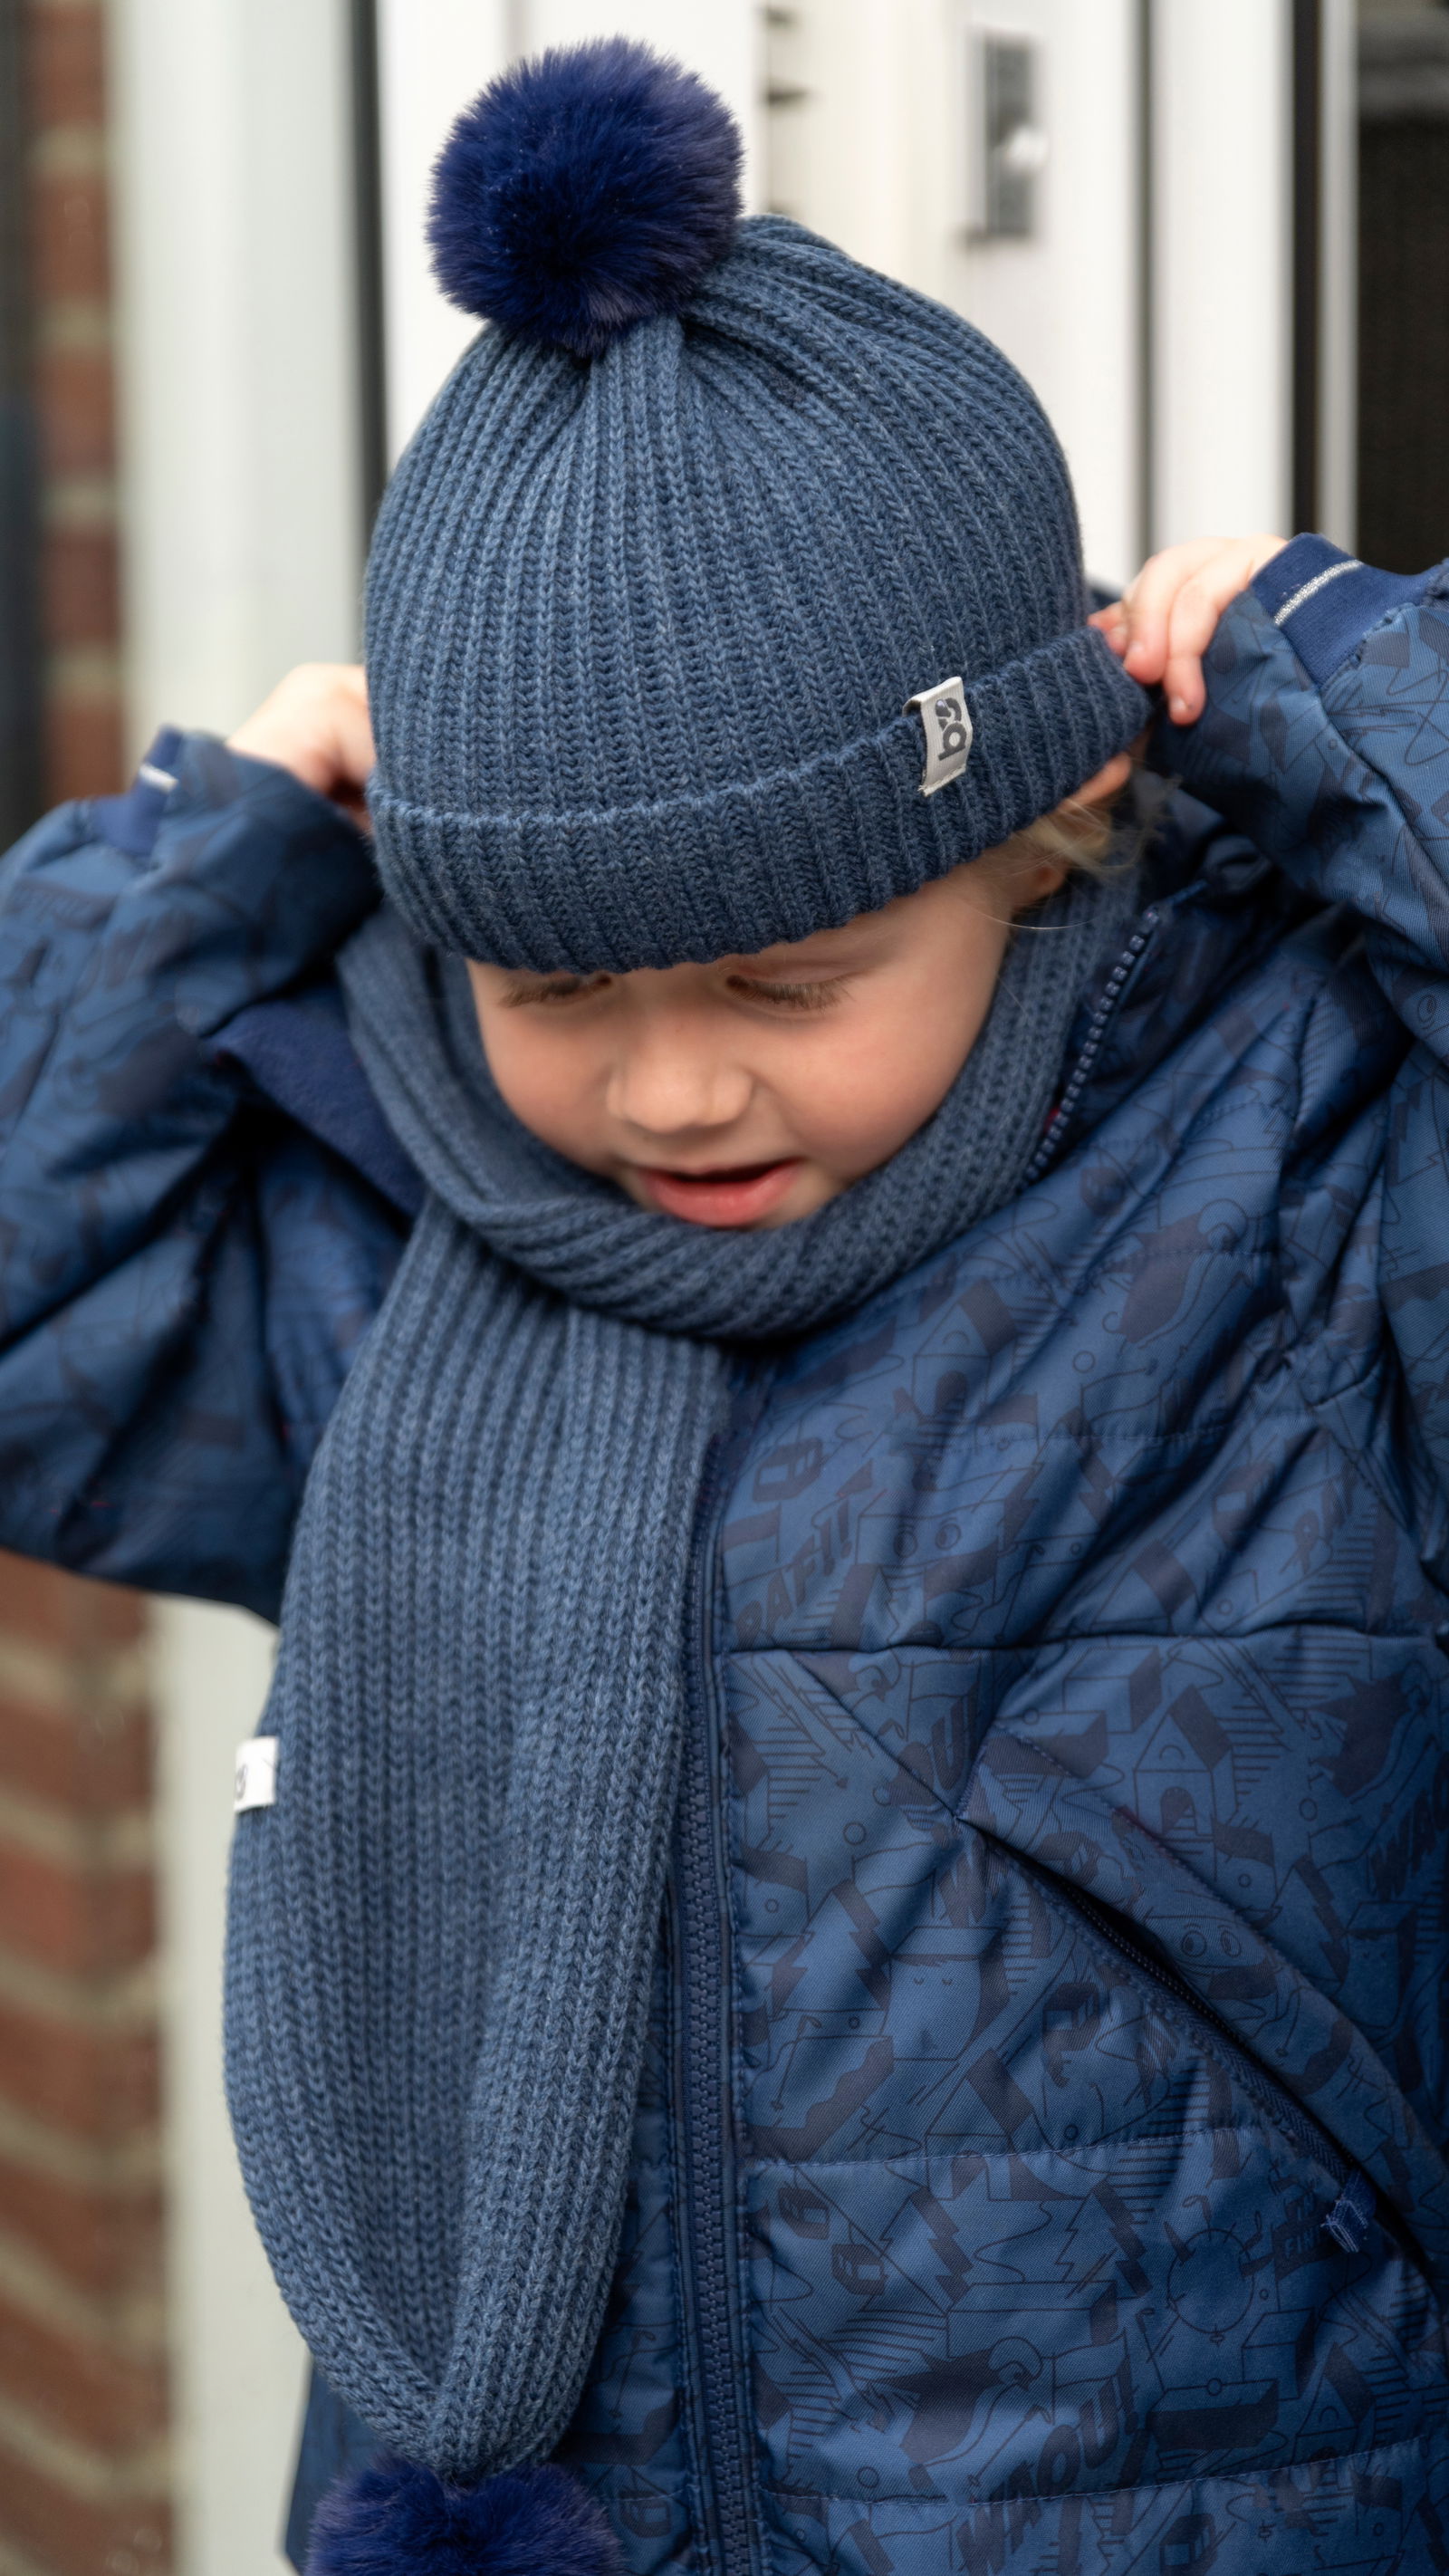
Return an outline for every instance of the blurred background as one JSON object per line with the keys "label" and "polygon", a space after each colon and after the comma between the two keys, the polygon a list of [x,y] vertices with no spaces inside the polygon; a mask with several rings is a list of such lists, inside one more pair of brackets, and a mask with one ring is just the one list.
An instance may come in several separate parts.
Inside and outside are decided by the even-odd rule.
{"label": "blurred background", "polygon": [[[295,660],[354,656],[366,531],[388,468],[470,329],[430,288],[420,229],[429,163],[454,112],[515,53],[609,31],[641,35],[692,63],[728,97],[746,134],[750,207],[782,210],[973,317],[1037,384],[1072,459],[1093,573],[1120,583],[1151,547],[1191,534],[1318,527],[1380,566],[1416,570],[1449,552],[1449,9],[1437,0],[529,0],[0,0],[0,847],[56,800],[115,789],[162,720],[227,731]],[[275,2569],[305,2362],[253,2240],[226,2132],[219,2078],[219,1953],[233,1753],[266,1689],[269,1633],[236,1613],[136,1600],[0,1557],[0,2576],[263,2576]]]}

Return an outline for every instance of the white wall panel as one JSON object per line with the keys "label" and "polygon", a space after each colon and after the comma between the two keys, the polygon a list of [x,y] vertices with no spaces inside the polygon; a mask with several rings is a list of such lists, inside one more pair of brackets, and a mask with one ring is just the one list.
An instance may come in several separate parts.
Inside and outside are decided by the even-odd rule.
{"label": "white wall panel", "polygon": [[272,1632],[256,1619],[193,1602],[157,1604],[151,1678],[158,1723],[169,2241],[178,2521],[178,2576],[269,2576],[288,2567],[280,2546],[308,2373],[305,2349],[276,2291],[248,2209],[230,2132],[222,2081],[222,1959],[236,1745],[254,1732],[270,1675]]}
{"label": "white wall panel", "polygon": [[1114,584],[1135,569],[1141,531],[1139,484],[1139,265],[1136,10],[1133,0],[970,0],[966,25],[1036,38],[1042,77],[1039,117],[1048,153],[1039,183],[1039,231],[1031,241],[954,242],[948,266],[949,297],[1012,356],[1035,387],[1063,443],[1076,487],[1089,571]]}
{"label": "white wall panel", "polygon": [[939,224],[949,221],[945,164],[949,149],[949,106],[943,78],[947,18],[938,0],[792,0],[772,14],[767,40],[767,73],[770,98],[764,158],[764,195],[770,206],[806,224],[870,267],[917,282]]}
{"label": "white wall panel", "polygon": [[445,301],[432,282],[424,228],[431,168],[443,140],[462,107],[504,66],[513,50],[519,11],[506,0],[379,0],[377,16],[382,146],[383,260],[388,435],[394,461],[438,388],[478,325]]}
{"label": "white wall panel", "polygon": [[138,750],[162,720],[229,731],[292,662],[355,654],[360,590],[355,328],[348,123],[351,99],[346,0],[111,0],[111,64],[118,146],[115,159],[127,678],[131,734]]}
{"label": "white wall panel", "polygon": [[1291,400],[1290,207],[1290,15],[1288,0],[1155,0],[1155,151],[1156,543],[1168,544],[1196,535],[1286,529],[1290,510]]}
{"label": "white wall panel", "polygon": [[[1134,565],[1139,532],[1136,0],[788,0],[770,30],[769,200],[867,262],[955,306],[996,339],[1034,384],[1063,441],[1077,487],[1089,563],[1105,580],[1124,578]],[[1038,118],[1048,153],[1037,188],[1038,222],[1030,240],[973,239],[969,220],[976,177],[969,44],[987,31],[1032,39],[1040,77]]]}

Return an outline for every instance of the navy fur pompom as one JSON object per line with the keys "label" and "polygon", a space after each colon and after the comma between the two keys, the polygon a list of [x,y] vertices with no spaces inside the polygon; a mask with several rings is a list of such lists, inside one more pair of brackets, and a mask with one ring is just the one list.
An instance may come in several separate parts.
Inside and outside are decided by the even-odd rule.
{"label": "navy fur pompom", "polygon": [[623,38],[609,38],[527,60],[504,73],[460,116],[435,166],[428,232],[436,276],[448,298],[513,335],[593,358],[635,323],[681,310],[704,273],[728,251],[739,212],[740,136],[722,101],[696,75]]}
{"label": "navy fur pompom", "polygon": [[468,2491],[445,2486],[429,2468],[392,2459],[365,2470],[336,2487],[318,2508],[308,2553],[307,2576],[617,2576],[623,2562],[610,2527],[585,2487],[554,2464],[497,2476]]}

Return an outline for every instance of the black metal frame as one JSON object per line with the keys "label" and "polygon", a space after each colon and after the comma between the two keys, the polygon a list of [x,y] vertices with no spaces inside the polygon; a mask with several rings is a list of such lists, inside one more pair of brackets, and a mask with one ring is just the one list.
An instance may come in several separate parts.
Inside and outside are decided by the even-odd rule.
{"label": "black metal frame", "polygon": [[375,0],[351,0],[351,27],[354,241],[358,375],[359,460],[364,555],[388,473],[379,57]]}
{"label": "black metal frame", "polygon": [[1315,530],[1321,508],[1322,330],[1323,50],[1321,0],[1292,0],[1292,367],[1291,494],[1292,526],[1295,531]]}
{"label": "black metal frame", "polygon": [[45,801],[42,716],[42,644],[39,609],[39,481],[33,387],[24,61],[24,0],[0,0],[0,847],[5,847],[35,820]]}

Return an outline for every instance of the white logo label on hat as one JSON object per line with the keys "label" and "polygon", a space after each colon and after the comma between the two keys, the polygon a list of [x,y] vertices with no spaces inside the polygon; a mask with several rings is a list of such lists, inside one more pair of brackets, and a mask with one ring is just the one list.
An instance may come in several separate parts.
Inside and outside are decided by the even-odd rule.
{"label": "white logo label on hat", "polygon": [[924,758],[919,791],[927,797],[962,774],[966,766],[974,735],[961,677],[951,677],[907,699],[904,713],[919,713],[924,739]]}
{"label": "white logo label on hat", "polygon": [[276,1799],[276,1779],[279,1739],[274,1736],[259,1736],[242,1743],[237,1749],[234,1808],[236,1814],[273,1805]]}

